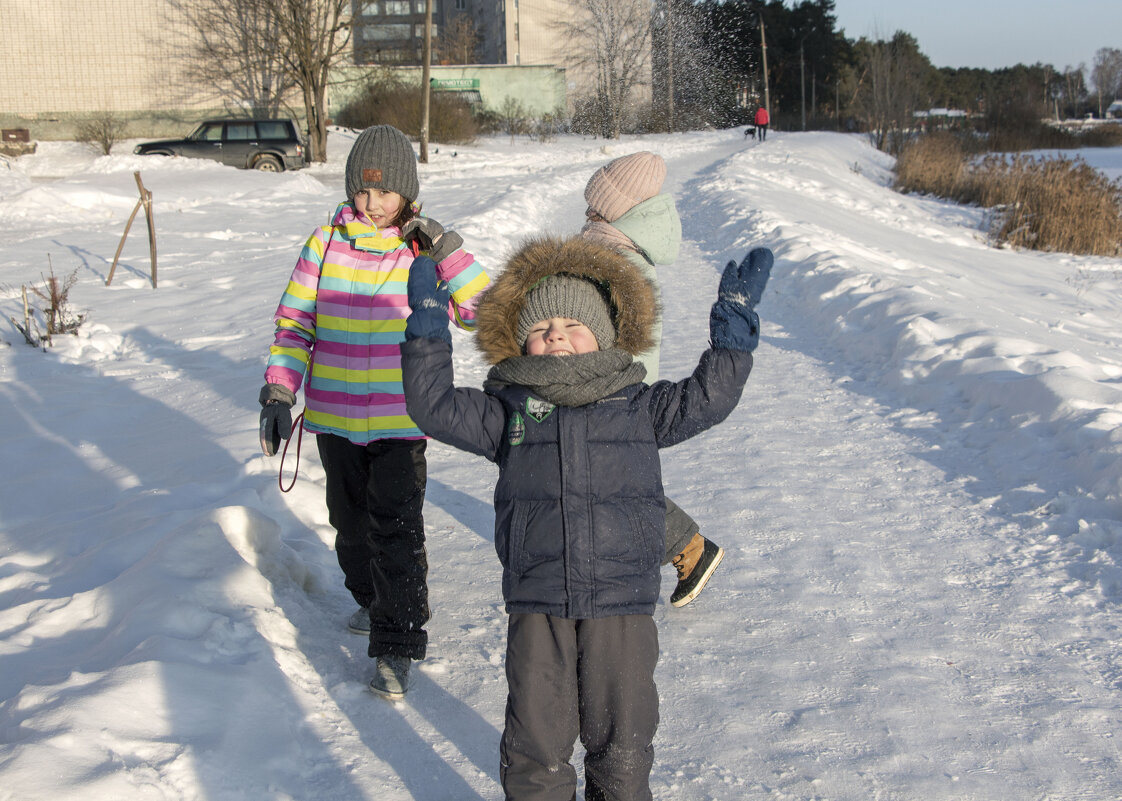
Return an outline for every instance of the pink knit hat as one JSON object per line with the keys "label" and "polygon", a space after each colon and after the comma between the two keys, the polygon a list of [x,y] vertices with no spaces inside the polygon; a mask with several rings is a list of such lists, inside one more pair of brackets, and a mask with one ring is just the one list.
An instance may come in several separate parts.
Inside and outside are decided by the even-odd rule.
{"label": "pink knit hat", "polygon": [[661,188],[667,172],[666,164],[660,155],[643,151],[613,160],[596,171],[587,183],[584,195],[590,210],[608,222],[613,222],[639,203],[657,195]]}

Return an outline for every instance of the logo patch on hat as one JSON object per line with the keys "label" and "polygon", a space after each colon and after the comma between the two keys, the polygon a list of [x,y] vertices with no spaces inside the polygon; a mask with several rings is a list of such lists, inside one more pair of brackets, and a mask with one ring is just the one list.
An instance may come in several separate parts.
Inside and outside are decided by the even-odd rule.
{"label": "logo patch on hat", "polygon": [[362,170],[362,179],[364,183],[380,183],[383,179],[383,172],[381,169],[373,168],[367,168]]}
{"label": "logo patch on hat", "polygon": [[533,397],[529,397],[526,402],[526,412],[529,417],[540,423],[544,421],[552,412],[556,408],[554,404]]}

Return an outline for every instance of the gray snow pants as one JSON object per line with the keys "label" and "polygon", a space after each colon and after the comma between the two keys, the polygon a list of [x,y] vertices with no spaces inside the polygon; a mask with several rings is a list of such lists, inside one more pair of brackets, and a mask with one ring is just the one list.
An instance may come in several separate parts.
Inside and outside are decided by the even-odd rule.
{"label": "gray snow pants", "polygon": [[584,620],[563,619],[542,614],[510,614],[506,663],[508,694],[505,726],[500,749],[500,777],[507,801],[573,801],[578,781],[571,759],[578,734],[585,749],[585,801],[650,801],[649,776],[653,761],[653,740],[658,722],[658,696],[653,677],[659,651],[657,632],[652,615],[632,615]]}
{"label": "gray snow pants", "polygon": [[666,551],[661,565],[669,564],[674,557],[683,550],[693,536],[699,532],[699,526],[688,514],[667,497],[665,501],[667,510],[665,519],[666,525]]}

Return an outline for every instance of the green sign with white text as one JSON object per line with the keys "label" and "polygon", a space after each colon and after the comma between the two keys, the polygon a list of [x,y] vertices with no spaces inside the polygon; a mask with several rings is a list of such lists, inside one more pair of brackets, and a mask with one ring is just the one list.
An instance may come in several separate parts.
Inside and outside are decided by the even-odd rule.
{"label": "green sign with white text", "polygon": [[466,78],[440,79],[434,78],[430,80],[430,87],[434,90],[456,91],[459,90],[478,90],[480,87],[480,81],[476,78]]}

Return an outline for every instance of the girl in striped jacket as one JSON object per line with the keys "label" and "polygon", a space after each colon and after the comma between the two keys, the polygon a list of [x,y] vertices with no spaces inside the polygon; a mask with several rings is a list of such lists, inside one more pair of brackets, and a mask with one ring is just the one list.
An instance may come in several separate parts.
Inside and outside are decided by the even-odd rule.
{"label": "girl in striped jacket", "polygon": [[315,230],[305,244],[275,315],[276,329],[261,393],[261,446],[271,456],[291,433],[291,410],[301,383],[305,389],[305,428],[315,433],[326,478],[327,504],[345,583],[360,607],[348,623],[352,631],[369,635],[368,655],[377,660],[371,690],[391,698],[401,697],[407,688],[410,660],[425,657],[429,614],[422,510],[426,484],[425,436],[405,412],[400,347],[410,310],[405,292],[410,265],[418,251],[437,261],[439,276],[452,290],[447,314],[460,328],[473,329],[475,301],[490,281],[470,253],[461,249],[462,239],[432,219],[419,216],[416,158],[406,136],[390,125],[367,128],[356,138],[345,169],[347,200],[337,206],[330,223]]}

